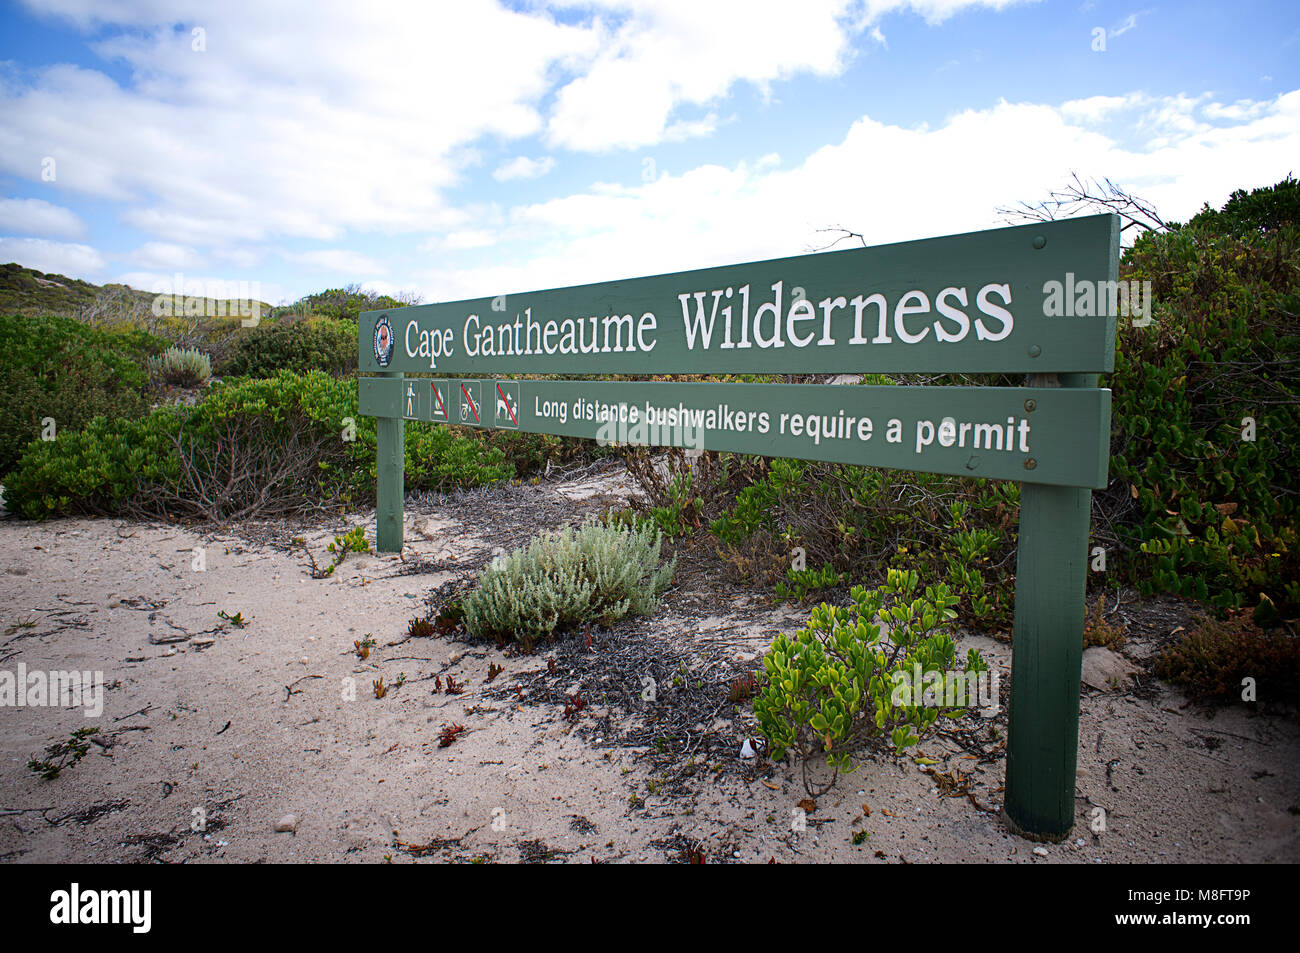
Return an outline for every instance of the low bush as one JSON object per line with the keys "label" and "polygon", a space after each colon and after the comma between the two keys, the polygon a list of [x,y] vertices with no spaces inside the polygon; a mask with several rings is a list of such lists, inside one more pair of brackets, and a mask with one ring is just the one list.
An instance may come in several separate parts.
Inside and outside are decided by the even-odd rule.
{"label": "low bush", "polygon": [[847,578],[883,578],[888,568],[917,571],[925,578],[945,581],[957,598],[957,610],[963,622],[977,622],[985,629],[1010,626],[1014,602],[1013,586],[1019,489],[1017,484],[815,462],[776,459],[760,463],[764,473],[743,489],[710,525],[723,557],[745,573],[776,582],[778,598],[801,598],[833,588]]}
{"label": "low bush", "polygon": [[292,314],[309,314],[351,322],[354,327],[361,311],[394,309],[420,303],[421,299],[417,294],[403,292],[397,298],[365,290],[358,284],[352,284],[342,288],[330,289],[306,296],[286,308],[276,309],[277,315]]}
{"label": "low bush", "polygon": [[1169,591],[1224,609],[1258,607],[1265,622],[1300,614],[1300,546],[1294,478],[1300,434],[1300,230],[1294,223],[1297,190],[1294,184],[1235,196],[1220,214],[1208,211],[1172,232],[1143,235],[1125,255],[1122,278],[1151,282],[1155,314],[1150,327],[1120,320],[1115,370],[1106,383],[1115,394],[1110,493],[1100,495],[1094,523],[1113,533],[1120,558],[1113,560],[1117,569],[1144,592]]}
{"label": "low bush", "polygon": [[[1198,701],[1257,701],[1266,705],[1300,706],[1300,638],[1287,631],[1264,632],[1251,618],[1247,609],[1228,612],[1226,619],[1206,618],[1176,644],[1166,649],[1157,657],[1154,670],[1158,676],[1182,686]],[[1247,678],[1254,687],[1247,691]]]}
{"label": "low bush", "polygon": [[147,366],[150,373],[154,378],[172,386],[193,387],[203,383],[211,377],[211,363],[209,357],[194,348],[178,348],[171,345],[160,354],[149,359]]}
{"label": "low bush", "polygon": [[145,393],[149,381],[142,365],[162,346],[159,340],[141,331],[119,332],[91,328],[71,318],[56,316],[33,318],[13,315],[0,318],[0,353],[5,356],[0,368],[0,477],[12,470],[28,443],[41,437],[46,418],[53,420],[55,439],[80,427],[98,415],[129,419],[139,418],[149,409]]}
{"label": "low bush", "polygon": [[541,534],[527,547],[497,560],[482,573],[477,588],[463,599],[464,625],[474,637],[495,639],[499,643],[517,641],[528,651],[538,639],[551,636],[557,631],[594,622],[607,626],[627,616],[645,615],[655,610],[672,576],[676,561],[660,563],[661,535],[655,530],[590,522],[581,528]]}
{"label": "low bush", "polygon": [[[885,584],[873,590],[854,586],[849,607],[842,608],[823,603],[812,610],[808,625],[792,638],[781,633],[763,658],[764,672],[753,708],[773,759],[780,760],[793,750],[802,768],[805,787],[814,796],[830,788],[840,771],[851,771],[853,755],[872,742],[895,752],[915,744],[934,726],[941,714],[958,717],[973,700],[945,690],[957,665],[955,645],[949,633],[957,599],[943,584],[920,591],[918,574],[889,569]],[[820,755],[833,771],[831,782],[816,791],[808,773],[809,762]],[[971,649],[961,670],[965,688],[972,687],[966,673],[977,674],[988,669],[979,653]]]}
{"label": "low bush", "polygon": [[[266,379],[236,379],[215,384],[194,407],[161,407],[139,420],[97,417],[80,431],[61,431],[54,442],[33,442],[6,483],[6,505],[29,520],[59,515],[134,513],[147,516],[200,518],[219,521],[287,513],[309,508],[354,506],[374,499],[376,468],[376,419],[359,415],[356,381],[334,379],[319,371],[301,375],[285,371]],[[452,429],[408,422],[405,428],[406,485],[409,490],[446,490],[507,479],[513,474],[500,453]]]}
{"label": "low bush", "polygon": [[142,487],[170,484],[179,475],[168,435],[175,410],[163,408],[142,419],[96,416],[81,429],[60,431],[55,441],[33,441],[5,482],[6,508],[28,520],[69,515],[102,515],[123,513]]}
{"label": "low bush", "polygon": [[611,447],[602,447],[590,440],[546,434],[529,433],[506,429],[465,429],[464,434],[473,435],[487,447],[500,452],[502,460],[520,477],[546,472],[550,467],[571,465],[613,455],[617,452]]}
{"label": "low bush", "polygon": [[243,330],[234,338],[229,356],[219,369],[222,376],[273,377],[283,369],[304,375],[316,369],[337,378],[356,373],[358,365],[358,337],[355,323],[329,318],[312,317],[300,320],[284,319],[276,321],[263,321],[257,327]]}

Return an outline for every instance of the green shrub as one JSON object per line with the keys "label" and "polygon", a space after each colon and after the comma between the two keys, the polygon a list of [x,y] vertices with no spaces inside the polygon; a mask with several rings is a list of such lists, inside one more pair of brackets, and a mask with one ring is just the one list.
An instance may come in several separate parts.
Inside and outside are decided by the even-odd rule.
{"label": "green shrub", "polygon": [[661,536],[658,531],[591,522],[580,529],[541,534],[528,546],[498,560],[484,571],[475,590],[463,602],[465,624],[472,636],[505,642],[516,639],[529,651],[536,640],[564,629],[593,622],[607,626],[627,616],[654,612],[674,570],[676,560],[660,565]]}
{"label": "green shrub", "polygon": [[168,485],[177,477],[176,460],[169,436],[175,421],[175,409],[165,407],[140,420],[103,416],[95,417],[80,430],[61,430],[54,442],[33,441],[5,482],[6,507],[27,520],[66,515],[101,515],[121,513],[145,486]]}
{"label": "green shrub", "polygon": [[775,590],[776,597],[781,600],[792,599],[799,601],[805,601],[811,594],[835,588],[843,581],[843,577],[829,564],[825,564],[819,570],[790,568],[787,572],[786,579],[777,582]]}
{"label": "green shrub", "polygon": [[1256,605],[1292,618],[1300,608],[1300,561],[1296,526],[1295,449],[1300,439],[1300,228],[1261,231],[1251,223],[1269,215],[1238,197],[1234,214],[1197,216],[1203,223],[1140,238],[1124,257],[1123,277],[1151,282],[1155,324],[1141,328],[1121,319],[1115,369],[1108,381],[1115,399],[1111,470],[1114,485],[1094,523],[1113,527],[1121,551],[1115,567],[1144,592],[1171,591],[1223,609]]}
{"label": "green shrub", "polygon": [[[855,585],[847,609],[822,604],[812,610],[808,626],[793,636],[779,635],[764,658],[764,677],[753,709],[774,761],[793,751],[802,767],[805,786],[813,796],[828,789],[840,772],[853,770],[852,756],[869,742],[880,742],[895,752],[918,742],[935,724],[940,714],[956,718],[966,709],[943,698],[927,698],[922,686],[946,679],[956,666],[956,647],[948,632],[957,600],[943,584],[927,588],[920,595],[918,574],[890,569],[885,584],[871,591]],[[807,774],[809,761],[820,754],[834,773],[830,784],[816,792]],[[970,650],[962,673],[978,673],[988,668],[977,651]],[[924,678],[921,684],[911,685],[918,667]],[[888,633],[882,633],[881,621],[888,625]]]}
{"label": "green shrub", "polygon": [[[97,417],[80,431],[60,431],[55,442],[33,442],[6,483],[6,505],[29,520],[58,515],[133,513],[158,517],[195,517],[218,520],[272,515],[327,504],[346,508],[373,500],[377,467],[375,419],[359,415],[356,380],[338,380],[318,371],[301,376],[287,371],[266,379],[235,379],[214,384],[194,407],[161,407],[139,420]],[[407,423],[405,429],[406,483],[408,490],[446,490],[508,479],[512,474],[498,452],[449,428]]]}
{"label": "green shrub", "polygon": [[148,362],[148,371],[155,377],[172,386],[194,387],[208,380],[211,376],[211,366],[210,359],[195,348],[179,348],[172,346],[165,349],[160,355],[150,358]]}
{"label": "green shrub", "polygon": [[521,477],[541,471],[545,472],[550,466],[562,466],[613,455],[617,452],[613,447],[600,447],[592,440],[546,434],[530,433],[507,429],[465,429],[464,434],[473,436],[487,447],[500,451],[502,460],[509,465],[517,476]]}
{"label": "green shrub", "polygon": [[1275,232],[1300,226],[1300,182],[1289,175],[1286,179],[1274,186],[1255,189],[1248,193],[1244,190],[1235,190],[1221,210],[1211,210],[1207,204],[1188,224],[1188,228],[1208,233],[1240,237],[1267,232]]}
{"label": "green shrub", "polygon": [[1157,657],[1154,670],[1158,676],[1185,687],[1193,698],[1202,701],[1243,701],[1244,679],[1252,679],[1255,686],[1252,699],[1269,705],[1300,706],[1300,638],[1289,632],[1265,632],[1251,620],[1245,610],[1236,610],[1223,620],[1208,618]]}
{"label": "green shrub", "polygon": [[71,318],[57,316],[30,318],[14,315],[0,318],[0,354],[5,355],[0,368],[0,476],[12,470],[29,442],[41,438],[44,418],[53,418],[56,438],[78,428],[97,415],[136,418],[147,412],[145,360],[162,346],[160,341],[142,332],[111,332],[88,327]]}
{"label": "green shrub", "polygon": [[[958,599],[957,610],[961,619],[987,629],[1009,626],[1013,612],[1016,532],[1019,492],[1018,484],[816,462],[776,459],[762,462],[766,472],[736,494],[734,502],[710,524],[725,558],[744,572],[776,581],[778,598],[804,598],[814,590],[833,587],[842,578],[882,578],[888,568],[913,570],[928,578],[944,579]],[[802,549],[805,564],[820,565],[820,570],[794,568],[793,555]]]}
{"label": "green shrub", "polygon": [[255,328],[243,330],[236,335],[229,357],[220,368],[221,375],[228,376],[272,377],[283,369],[304,375],[316,369],[337,378],[356,373],[358,362],[358,337],[355,323],[328,318],[308,318],[303,320],[264,321]]}
{"label": "green shrub", "polygon": [[692,492],[694,476],[690,469],[676,473],[669,484],[667,498],[663,505],[651,506],[649,510],[649,519],[669,538],[685,535],[699,525],[699,514],[703,506],[703,500]]}
{"label": "green shrub", "polygon": [[52,273],[45,273],[10,262],[0,266],[0,313],[55,315],[73,316],[78,309],[94,299],[101,289],[84,281]]}
{"label": "green shrub", "polygon": [[342,288],[330,289],[306,296],[285,309],[276,309],[284,314],[311,314],[351,322],[354,328],[359,315],[363,311],[401,308],[419,302],[418,296],[404,293],[400,299],[365,290],[358,284],[352,284]]}

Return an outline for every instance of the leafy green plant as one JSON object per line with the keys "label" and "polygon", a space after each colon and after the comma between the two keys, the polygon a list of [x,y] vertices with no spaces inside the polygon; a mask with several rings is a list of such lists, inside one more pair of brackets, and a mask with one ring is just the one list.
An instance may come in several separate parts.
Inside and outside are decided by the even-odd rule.
{"label": "leafy green plant", "polygon": [[833,588],[842,582],[842,575],[828,563],[817,570],[808,569],[798,570],[792,568],[787,571],[787,580],[778,582],[775,589],[775,596],[780,600],[793,599],[801,602],[813,593]]}
{"label": "leafy green plant", "polygon": [[52,780],[58,777],[63,770],[74,766],[88,754],[90,737],[100,732],[98,728],[90,727],[82,727],[71,732],[69,739],[58,742],[46,748],[44,759],[30,759],[26,766],[45,780]]}
{"label": "leafy green plant", "polygon": [[358,525],[342,536],[336,536],[333,542],[328,545],[327,549],[335,558],[331,571],[351,552],[360,553],[366,553],[370,551],[370,546],[365,537],[365,525]]}
{"label": "leafy green plant", "polygon": [[[226,380],[212,385],[193,408],[161,407],[139,420],[98,417],[78,431],[60,431],[57,441],[34,441],[5,482],[6,506],[28,519],[43,519],[54,515],[135,513],[166,518],[181,516],[221,520],[292,512],[331,500],[341,508],[373,499],[377,467],[375,418],[360,415],[355,380],[337,380],[317,370],[304,376],[285,371],[271,378]],[[445,490],[509,479],[513,472],[497,451],[453,428],[409,422],[404,429],[407,490]]]}
{"label": "leafy green plant", "polygon": [[1114,568],[1146,594],[1166,590],[1225,610],[1247,605],[1263,613],[1263,620],[1300,613],[1300,556],[1294,483],[1294,447],[1300,444],[1300,267],[1300,227],[1295,223],[1299,185],[1292,179],[1271,189],[1235,194],[1221,213],[1205,210],[1184,227],[1141,236],[1123,258],[1121,279],[1150,282],[1154,314],[1149,326],[1120,320],[1114,372],[1105,383],[1115,394],[1110,491],[1098,500],[1105,524],[1115,526]]}
{"label": "leafy green plant", "polygon": [[355,323],[343,320],[313,317],[305,320],[284,320],[267,321],[254,328],[244,330],[234,340],[230,355],[220,369],[227,376],[274,377],[283,369],[304,375],[316,369],[336,378],[357,373],[358,339]]}
{"label": "leafy green plant", "polygon": [[649,518],[665,536],[671,538],[687,534],[698,526],[699,516],[703,506],[703,500],[692,493],[693,473],[687,468],[675,474],[668,488],[667,499],[663,505],[652,506],[649,511]]}
{"label": "leafy green plant", "polygon": [[332,542],[327,545],[327,550],[331,555],[331,561],[324,567],[319,565],[303,537],[294,537],[292,542],[304,551],[309,563],[307,572],[315,579],[324,579],[330,577],[351,552],[365,553],[370,551],[369,543],[365,538],[364,526],[359,525],[350,530],[342,536],[335,536]]}
{"label": "leafy green plant", "polygon": [[[98,415],[135,420],[147,412],[145,360],[161,346],[161,341],[141,332],[118,332],[90,328],[69,317],[25,317],[14,315],[0,317],[0,421],[0,477],[12,471],[29,445],[48,445],[62,440]],[[53,423],[53,433],[49,432],[46,421]],[[45,442],[43,435],[55,438]]]}
{"label": "leafy green plant", "polygon": [[352,322],[354,327],[360,312],[370,310],[394,309],[420,303],[418,295],[402,293],[398,298],[366,290],[360,284],[351,284],[342,288],[329,289],[308,295],[286,308],[276,310],[276,316],[301,314],[316,315]]}
{"label": "leafy green plant", "polygon": [[1300,181],[1289,174],[1286,179],[1272,186],[1253,189],[1249,193],[1241,189],[1235,190],[1221,210],[1214,210],[1207,205],[1187,223],[1187,228],[1236,237],[1245,237],[1300,226]]}
{"label": "leafy green plant", "polygon": [[655,530],[590,523],[579,528],[541,534],[525,547],[495,561],[480,575],[477,588],[462,600],[466,629],[475,637],[496,639],[499,643],[515,639],[529,651],[536,640],[564,629],[595,622],[608,626],[622,617],[648,614],[656,609],[674,571],[675,560],[660,564],[661,533]]}
{"label": "leafy green plant", "polygon": [[[792,750],[801,765],[805,787],[814,797],[830,788],[841,771],[851,771],[853,754],[870,742],[897,752],[920,741],[942,714],[955,718],[966,710],[960,705],[931,704],[913,677],[919,670],[925,683],[946,679],[957,665],[955,645],[948,631],[958,599],[942,584],[921,589],[917,573],[890,569],[885,584],[873,590],[855,585],[847,608],[822,604],[813,609],[807,626],[794,636],[779,635],[764,658],[764,680],[753,707],[762,733],[768,740],[772,759],[779,760]],[[816,791],[808,773],[809,762],[820,755],[834,772],[829,783]],[[977,651],[969,651],[962,674],[983,672],[987,667]]]}

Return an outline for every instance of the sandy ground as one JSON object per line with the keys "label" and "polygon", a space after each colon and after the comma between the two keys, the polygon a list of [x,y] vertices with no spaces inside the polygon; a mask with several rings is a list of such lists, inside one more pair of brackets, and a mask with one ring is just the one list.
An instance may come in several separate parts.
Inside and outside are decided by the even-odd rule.
{"label": "sandy ground", "polygon": [[[753,666],[777,632],[795,630],[806,609],[770,605],[755,592],[707,586],[708,575],[688,571],[697,556],[683,551],[680,578],[659,615],[593,634],[590,649],[580,635],[525,656],[440,637],[407,639],[406,628],[435,586],[473,576],[498,547],[516,546],[528,533],[594,513],[626,493],[615,472],[408,505],[407,547],[401,556],[353,555],[328,579],[310,578],[303,553],[240,535],[113,520],[0,521],[0,670],[102,670],[107,688],[101,717],[56,707],[0,707],[0,859],[10,862],[185,862],[680,861],[702,856],[709,862],[1294,862],[1300,858],[1300,728],[1295,719],[1236,708],[1206,714],[1150,678],[1114,693],[1083,689],[1076,830],[1068,842],[1040,846],[1009,834],[1000,818],[1006,714],[967,717],[959,733],[929,740],[903,758],[874,757],[803,812],[800,774],[791,765],[739,757],[743,739],[756,734],[749,707],[726,702],[729,680]],[[83,724],[100,730],[84,759],[53,780],[38,779],[26,763]],[[299,531],[320,561],[332,536],[348,528],[342,521]],[[967,635],[1001,671],[1009,687],[1009,644]],[[1134,635],[1124,651],[1140,665],[1156,643]],[[457,723],[466,729],[447,747],[438,746],[442,729]],[[368,634],[377,644],[364,662],[353,647]],[[563,700],[577,695],[587,706],[566,718]],[[513,520],[470,520],[475,507]],[[293,832],[274,830],[285,814],[297,819]],[[218,611],[248,620],[242,629],[223,622]],[[642,699],[647,676],[657,685],[654,701]],[[1093,832],[1097,807],[1105,810],[1105,830]],[[381,677],[390,690],[377,699],[372,684]],[[447,676],[466,688],[448,695]]]}

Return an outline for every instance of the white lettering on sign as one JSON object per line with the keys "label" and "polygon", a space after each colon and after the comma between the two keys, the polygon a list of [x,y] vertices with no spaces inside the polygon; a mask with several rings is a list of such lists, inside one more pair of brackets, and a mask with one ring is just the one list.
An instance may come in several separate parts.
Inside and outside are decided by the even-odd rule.
{"label": "white lettering on sign", "polygon": [[542,322],[532,319],[532,308],[527,308],[512,321],[494,325],[483,322],[477,314],[469,314],[462,329],[465,352],[469,357],[488,356],[529,356],[533,355],[619,353],[653,350],[658,341],[652,337],[657,328],[657,318],[652,312],[645,312],[635,322],[631,314],[567,318]]}
{"label": "white lettering on sign", "polygon": [[[846,342],[852,345],[893,343],[894,337],[908,345],[925,340],[933,327],[935,339],[944,343],[957,343],[967,338],[972,326],[967,288],[952,286],[941,289],[932,303],[925,291],[916,288],[903,293],[892,306],[883,294],[827,297],[814,306],[810,299],[799,297],[792,300],[782,323],[783,281],[770,285],[771,297],[757,306],[751,318],[751,286],[687,292],[678,295],[688,351],[709,350],[717,333],[720,349],[753,348],[808,347],[815,339],[818,346],[834,346],[837,342],[832,326],[838,310],[847,319],[851,314],[853,335]],[[1008,283],[989,283],[979,288],[975,296],[977,315],[972,323],[978,340],[1001,341],[1013,331],[1014,317],[1008,307],[1013,297]],[[863,332],[874,307],[875,336],[868,339]],[[820,336],[814,327],[801,328],[802,323],[818,320],[817,308],[821,309]],[[927,320],[934,311],[939,317]],[[997,323],[985,324],[986,317]]]}
{"label": "white lettering on sign", "polygon": [[[428,357],[430,370],[436,368],[436,359],[441,356],[450,356],[454,350],[452,342],[454,335],[453,329],[420,330],[417,321],[411,320],[407,325],[404,340],[407,357]],[[412,346],[412,332],[416,335],[416,346]],[[476,320],[476,316],[470,315]]]}
{"label": "white lettering on sign", "polygon": [[[828,296],[815,303],[810,297],[787,295],[784,281],[773,282],[766,293],[755,297],[750,285],[678,293],[687,351],[799,348],[835,346],[843,338],[849,345],[916,344],[931,338],[941,344],[960,343],[973,335],[978,341],[1002,341],[1012,333],[1015,324],[1010,283],[994,281],[977,288],[972,296],[965,286],[946,286],[931,295],[921,288],[905,291],[892,302],[882,293]],[[467,357],[493,357],[648,353],[656,348],[659,325],[655,312],[571,316],[540,321],[527,306],[511,320],[490,321],[473,312],[466,316],[460,334]],[[453,327],[421,328],[417,317],[406,325],[404,340],[407,357],[427,358],[429,369],[436,369],[438,359],[455,353]]]}

